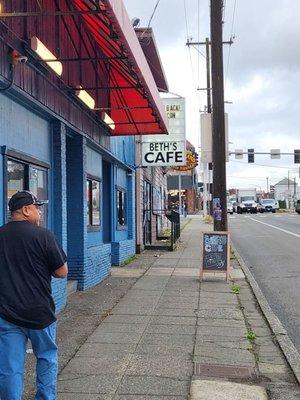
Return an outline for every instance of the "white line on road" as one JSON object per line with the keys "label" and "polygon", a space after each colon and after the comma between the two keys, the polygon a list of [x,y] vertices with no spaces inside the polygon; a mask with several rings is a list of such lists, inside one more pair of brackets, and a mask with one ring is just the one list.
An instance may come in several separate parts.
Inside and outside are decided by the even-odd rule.
{"label": "white line on road", "polygon": [[300,235],[298,234],[296,234],[292,232],[278,227],[261,221],[257,220],[253,218],[250,219],[252,220],[259,223],[270,227],[276,229],[285,233],[289,234],[298,238],[300,238]]}

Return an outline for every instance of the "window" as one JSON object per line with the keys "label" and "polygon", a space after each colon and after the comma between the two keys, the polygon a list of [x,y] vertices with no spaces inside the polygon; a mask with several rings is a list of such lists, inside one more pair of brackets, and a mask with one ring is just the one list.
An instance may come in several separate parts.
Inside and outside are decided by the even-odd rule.
{"label": "window", "polygon": [[101,223],[100,218],[100,182],[92,179],[87,179],[86,185],[87,207],[87,225],[90,227],[99,227]]}
{"label": "window", "polygon": [[124,227],[126,224],[126,195],[124,190],[118,188],[117,191],[117,223],[119,228],[122,227]]}
{"label": "window", "polygon": [[[10,218],[10,212],[8,208],[8,203],[11,197],[18,191],[25,190],[29,190],[35,194],[39,199],[44,200],[48,200],[48,191],[47,170],[37,166],[24,162],[18,160],[10,159],[10,157],[7,161],[7,220],[11,219]],[[47,226],[48,214],[47,204],[40,208],[42,212],[41,225],[45,227]]]}

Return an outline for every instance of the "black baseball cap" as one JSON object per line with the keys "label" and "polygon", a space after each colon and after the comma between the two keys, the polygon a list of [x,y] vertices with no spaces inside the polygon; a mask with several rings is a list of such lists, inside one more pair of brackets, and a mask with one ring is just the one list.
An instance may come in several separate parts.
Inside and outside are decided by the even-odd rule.
{"label": "black baseball cap", "polygon": [[41,206],[48,203],[48,200],[41,200],[36,197],[32,192],[28,191],[19,191],[13,195],[10,199],[8,205],[11,212],[18,210],[23,207],[29,205],[33,204],[36,205]]}

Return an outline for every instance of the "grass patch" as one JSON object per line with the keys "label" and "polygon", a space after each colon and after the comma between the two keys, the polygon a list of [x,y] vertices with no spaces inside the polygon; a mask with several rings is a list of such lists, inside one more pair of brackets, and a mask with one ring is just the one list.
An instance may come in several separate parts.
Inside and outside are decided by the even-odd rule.
{"label": "grass patch", "polygon": [[123,267],[129,264],[135,260],[136,259],[136,255],[134,255],[129,257],[121,263],[122,268]]}
{"label": "grass patch", "polygon": [[247,333],[246,337],[249,341],[251,343],[255,342],[256,338],[256,336],[255,332],[254,332],[250,330]]}
{"label": "grass patch", "polygon": [[240,292],[240,288],[241,289],[240,285],[236,284],[233,284],[231,290],[232,288],[232,293],[237,294],[241,293]]}

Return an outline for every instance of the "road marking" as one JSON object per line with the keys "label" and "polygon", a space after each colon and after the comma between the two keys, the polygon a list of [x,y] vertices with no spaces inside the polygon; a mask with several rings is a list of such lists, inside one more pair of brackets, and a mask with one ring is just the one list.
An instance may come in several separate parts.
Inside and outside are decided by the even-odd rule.
{"label": "road marking", "polygon": [[253,218],[250,219],[252,220],[259,223],[270,227],[276,229],[285,233],[289,234],[298,238],[300,238],[300,235],[298,234],[296,234],[292,232],[278,227],[261,221],[257,220]]}

